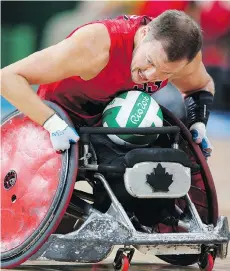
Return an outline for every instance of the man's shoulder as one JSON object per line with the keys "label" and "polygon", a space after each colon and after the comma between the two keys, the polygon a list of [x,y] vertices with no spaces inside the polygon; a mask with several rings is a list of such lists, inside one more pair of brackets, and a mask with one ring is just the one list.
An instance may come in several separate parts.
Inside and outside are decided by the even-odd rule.
{"label": "man's shoulder", "polygon": [[98,21],[92,23],[84,25],[77,29],[76,30],[72,35],[73,37],[76,36],[80,35],[86,37],[86,38],[89,37],[102,38],[109,39],[109,35],[107,27],[101,22],[100,21],[96,22]]}
{"label": "man's shoulder", "polygon": [[70,37],[74,40],[75,39],[79,42],[80,42],[83,47],[88,46],[92,49],[90,50],[95,50],[99,53],[104,52],[109,52],[111,44],[110,36],[106,26],[99,22],[94,23],[83,26],[73,33],[72,37]]}

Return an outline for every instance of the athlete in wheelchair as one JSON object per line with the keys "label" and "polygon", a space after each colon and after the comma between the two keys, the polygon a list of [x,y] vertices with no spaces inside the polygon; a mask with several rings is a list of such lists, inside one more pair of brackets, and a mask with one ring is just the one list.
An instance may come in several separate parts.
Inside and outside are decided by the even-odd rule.
{"label": "athlete in wheelchair", "polygon": [[[201,61],[201,31],[197,24],[183,12],[167,11],[155,19],[144,16],[121,16],[115,19],[94,22],[75,30],[67,39],[56,45],[34,54],[2,70],[2,95],[24,113],[17,111],[6,117],[2,125],[2,204],[1,208],[2,222],[1,264],[4,269],[16,266],[28,259],[50,259],[60,261],[97,263],[106,258],[115,245],[121,245],[114,260],[114,267],[118,270],[128,270],[134,251],[134,247],[144,253],[155,255],[172,264],[183,266],[198,263],[201,269],[208,271],[212,270],[215,257],[225,258],[227,254],[228,238],[229,232],[227,218],[219,216],[217,198],[214,183],[205,158],[211,154],[212,148],[206,135],[205,128],[213,99],[214,86]],[[154,99],[161,105],[162,115],[162,127],[124,128],[99,127],[103,110],[107,104],[119,94],[129,90],[140,91],[144,93],[154,94]],[[116,145],[108,138],[106,134],[157,137],[147,145],[128,150]],[[164,107],[164,101],[168,101],[169,91],[157,91],[166,86],[169,80],[186,96],[187,117],[179,111],[180,107],[173,93],[173,101]],[[92,188],[92,194],[75,188],[75,183],[80,180],[86,180]],[[37,96],[32,90],[29,84],[41,84]],[[169,107],[174,106],[178,109],[177,113]],[[158,92],[164,96],[163,100],[158,96]],[[41,99],[49,101],[44,103]]]}

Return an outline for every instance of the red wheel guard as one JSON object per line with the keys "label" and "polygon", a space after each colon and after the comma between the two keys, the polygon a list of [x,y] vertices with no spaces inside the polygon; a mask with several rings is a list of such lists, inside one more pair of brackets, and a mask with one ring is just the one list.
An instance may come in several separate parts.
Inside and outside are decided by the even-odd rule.
{"label": "red wheel guard", "polygon": [[[1,257],[2,267],[13,267],[27,260],[31,255],[37,251],[59,224],[69,203],[73,190],[77,174],[78,160],[78,147],[76,144],[72,146],[70,151],[63,154],[59,154],[54,151],[51,144],[48,132],[17,111],[8,117],[3,123],[1,129],[2,142],[1,177]],[[71,125],[69,120],[64,111],[55,105],[53,105],[54,109],[58,110],[60,115]],[[71,160],[68,159],[71,153]]]}

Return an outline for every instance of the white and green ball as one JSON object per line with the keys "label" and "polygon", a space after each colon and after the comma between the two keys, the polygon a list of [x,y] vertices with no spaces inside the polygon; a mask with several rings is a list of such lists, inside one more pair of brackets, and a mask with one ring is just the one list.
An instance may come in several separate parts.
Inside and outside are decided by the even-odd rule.
{"label": "white and green ball", "polygon": [[[131,128],[146,127],[163,127],[163,115],[161,109],[158,104],[151,96],[146,93],[139,91],[128,91],[124,92],[113,99],[106,107],[103,112],[102,119],[102,123],[104,127],[127,127]],[[132,134],[128,135],[108,135],[109,137],[114,143],[131,147],[144,146],[148,145],[150,141],[152,142],[157,139],[158,135],[145,135]]]}

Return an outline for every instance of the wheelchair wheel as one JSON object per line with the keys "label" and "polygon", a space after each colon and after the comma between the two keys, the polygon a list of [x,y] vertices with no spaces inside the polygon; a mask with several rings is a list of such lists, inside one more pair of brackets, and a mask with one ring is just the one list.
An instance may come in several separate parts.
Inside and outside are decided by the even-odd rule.
{"label": "wheelchair wheel", "polygon": [[[218,217],[218,205],[216,192],[215,187],[211,173],[207,163],[201,151],[199,146],[195,144],[192,140],[190,133],[184,124],[179,120],[170,112],[166,109],[162,107],[163,112],[165,120],[165,125],[178,125],[181,129],[181,135],[179,147],[185,151],[193,162],[200,165],[200,170],[196,172],[192,173],[192,184],[189,193],[191,199],[194,204],[195,205],[203,223],[216,225]],[[198,263],[202,255],[187,254],[189,255],[162,255],[158,257],[162,260],[173,265],[186,266]],[[172,232],[182,232],[183,230],[178,227],[171,227],[160,224],[157,229],[159,233]],[[186,205],[185,200],[181,199],[176,200],[176,204],[182,211],[186,213]]]}
{"label": "wheelchair wheel", "polygon": [[[59,154],[54,151],[51,144],[48,132],[42,127],[36,124],[19,111],[15,111],[4,119],[1,126],[2,145],[1,148],[2,153],[1,190],[1,268],[12,268],[24,262],[38,250],[55,231],[63,217],[70,201],[74,187],[77,174],[78,164],[78,144],[73,145],[69,151]],[[53,103],[46,103],[52,108],[70,125],[72,124],[68,117],[62,109]],[[69,159],[70,155],[76,159]]]}

